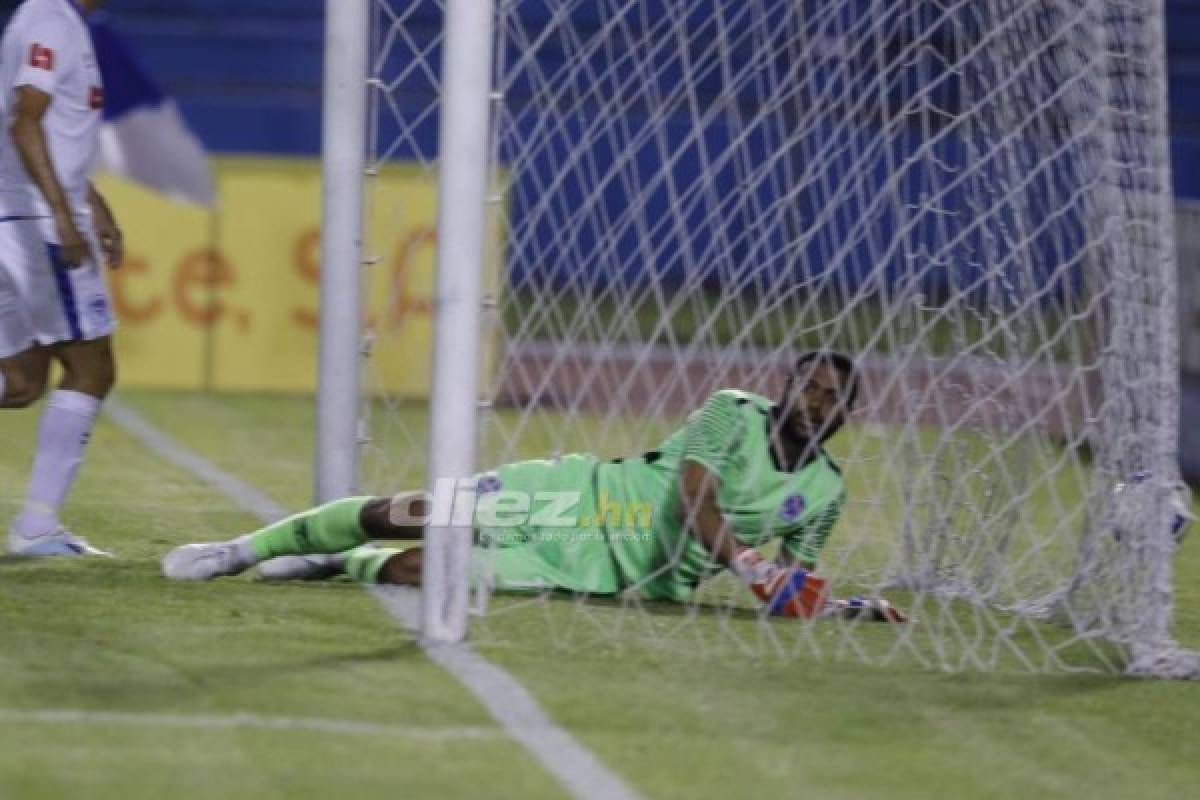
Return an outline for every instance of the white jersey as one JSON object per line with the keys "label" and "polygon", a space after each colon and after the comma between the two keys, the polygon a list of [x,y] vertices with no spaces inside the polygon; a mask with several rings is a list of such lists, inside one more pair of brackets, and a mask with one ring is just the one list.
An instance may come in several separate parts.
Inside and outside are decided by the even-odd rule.
{"label": "white jersey", "polygon": [[[42,125],[52,162],[71,209],[82,215],[89,214],[88,183],[98,148],[102,118],[103,88],[91,38],[82,10],[71,0],[25,0],[12,18],[0,42],[0,132],[8,132],[17,87],[30,86],[53,96]],[[50,215],[49,205],[26,172],[10,136],[0,134],[0,217],[15,215]]]}

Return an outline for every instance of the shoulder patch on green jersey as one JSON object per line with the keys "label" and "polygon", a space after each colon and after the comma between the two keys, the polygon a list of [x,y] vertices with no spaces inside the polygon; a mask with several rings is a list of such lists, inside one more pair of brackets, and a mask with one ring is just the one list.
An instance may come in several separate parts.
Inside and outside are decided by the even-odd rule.
{"label": "shoulder patch on green jersey", "polygon": [[716,391],[707,399],[705,405],[719,398],[728,398],[733,400],[735,405],[739,406],[750,405],[757,410],[766,414],[774,404],[764,396],[755,393],[739,389],[725,388]]}
{"label": "shoulder patch on green jersey", "polygon": [[719,475],[725,472],[728,457],[740,447],[747,432],[747,423],[752,418],[747,415],[747,404],[758,410],[767,401],[761,396],[735,389],[722,389],[709,396],[703,405],[688,417],[683,458],[698,462]]}

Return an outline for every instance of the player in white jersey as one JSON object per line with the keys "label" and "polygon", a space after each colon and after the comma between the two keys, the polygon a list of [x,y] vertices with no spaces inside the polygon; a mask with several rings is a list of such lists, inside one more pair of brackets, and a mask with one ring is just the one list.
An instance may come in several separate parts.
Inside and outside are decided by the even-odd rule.
{"label": "player in white jersey", "polygon": [[21,408],[36,402],[45,391],[50,364],[56,360],[62,367],[62,381],[49,397],[40,424],[32,474],[24,507],[9,527],[8,550],[27,555],[107,555],[66,530],[59,522],[59,510],[73,483],[98,412],[116,377],[110,338],[114,325],[102,261],[115,268],[122,258],[122,237],[109,209],[89,181],[102,121],[103,88],[86,17],[102,0],[25,0],[14,14],[0,41],[0,328],[0,407]]}

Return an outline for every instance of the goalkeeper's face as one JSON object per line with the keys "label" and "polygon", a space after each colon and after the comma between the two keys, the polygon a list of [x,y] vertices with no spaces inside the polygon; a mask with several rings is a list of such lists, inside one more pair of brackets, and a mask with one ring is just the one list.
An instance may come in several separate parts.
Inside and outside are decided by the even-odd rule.
{"label": "goalkeeper's face", "polygon": [[833,364],[825,362],[815,362],[807,365],[794,375],[788,384],[787,394],[784,400],[788,432],[798,440],[822,443],[835,434],[844,424],[849,392],[848,377]]}

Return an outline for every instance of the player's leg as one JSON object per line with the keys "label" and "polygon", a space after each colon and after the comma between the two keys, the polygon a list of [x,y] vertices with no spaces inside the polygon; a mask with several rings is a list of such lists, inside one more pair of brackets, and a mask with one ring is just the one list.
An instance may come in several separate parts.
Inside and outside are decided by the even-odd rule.
{"label": "player's leg", "polygon": [[[204,580],[238,573],[258,564],[269,579],[303,579],[344,573],[361,582],[413,586],[421,585],[424,552],[420,546],[400,550],[359,546],[370,540],[419,539],[424,536],[424,522],[430,510],[423,492],[408,492],[389,498],[349,498],[298,514],[247,535],[226,542],[184,545],[170,552],[163,560],[164,576],[184,580]],[[619,588],[612,558],[604,539],[592,530],[546,529],[530,522],[487,531],[489,545],[472,548],[471,581],[484,581],[496,588],[519,591],[558,588],[610,594]],[[567,457],[559,462],[545,461],[520,462],[501,467],[493,477],[491,491],[507,490],[529,493],[532,498],[547,489],[590,492],[592,460]],[[294,559],[319,553],[335,554],[328,560]]]}
{"label": "player's leg", "polygon": [[379,548],[374,553],[364,549],[350,554],[346,561],[346,573],[356,580],[365,583],[416,587],[421,585],[423,562],[423,547],[416,546],[405,550],[398,550],[390,548]]}
{"label": "player's leg", "polygon": [[[371,543],[346,551],[330,554],[278,555],[257,564],[258,577],[267,581],[321,580],[345,574],[361,582],[375,583],[382,564],[390,554],[401,552],[400,550],[379,548]],[[429,509],[425,493],[417,491],[400,492],[389,500],[378,498],[364,504],[359,520],[363,530],[371,539],[417,539],[423,537],[423,524]]]}
{"label": "player's leg", "polygon": [[[325,557],[303,556],[277,557],[259,567],[271,566],[269,580],[308,580],[325,578],[344,574],[359,582],[372,585],[422,586],[423,548],[419,546],[401,549],[364,545],[348,551]],[[477,547],[473,548],[470,575],[471,582],[482,580],[492,587],[511,591],[534,590],[553,588],[576,588],[580,576],[565,571],[539,548],[531,544],[496,549]],[[610,593],[615,590],[607,584],[598,585],[588,584],[589,591]],[[607,564],[607,552],[596,555]],[[303,564],[304,559],[315,559]]]}
{"label": "player's leg", "polygon": [[101,554],[81,540],[62,530],[59,512],[75,481],[102,403],[113,385],[115,369],[109,336],[104,336],[96,340],[56,344],[47,348],[63,367],[63,377],[58,387],[50,393],[39,424],[37,446],[24,506],[10,527],[9,548],[15,552],[38,555]]}
{"label": "player's leg", "polygon": [[[420,539],[424,533],[424,521],[430,510],[423,492],[409,492],[390,498],[349,498],[298,514],[254,532],[226,542],[184,545],[169,552],[162,562],[164,576],[184,580],[205,580],[239,573],[259,563],[283,556],[342,553],[374,539]],[[609,547],[594,531],[578,531],[564,538],[560,529],[543,529],[531,523],[507,527],[500,546],[475,547],[472,558],[473,579],[482,579],[501,589],[561,588],[610,594],[619,588]],[[590,491],[594,458],[570,455],[555,461],[530,461],[502,466],[488,483],[490,492],[519,491],[536,498],[546,491],[572,492],[586,498]],[[419,586],[423,551],[417,546],[365,566],[362,574],[374,574],[379,582]],[[348,562],[345,567],[348,573],[355,566]]]}
{"label": "player's leg", "polygon": [[380,548],[374,544],[367,544],[339,553],[278,556],[259,563],[256,569],[258,579],[271,582],[288,581],[318,581],[346,575],[357,581],[370,584],[378,582],[377,577],[380,567],[389,555],[401,552],[400,550]]}
{"label": "player's leg", "polygon": [[[22,354],[11,360],[5,370],[5,398],[14,404],[27,403],[41,393],[49,357],[59,361],[63,368],[63,381],[49,396],[39,424],[36,452],[24,507],[10,526],[8,544],[10,551],[31,555],[107,555],[66,531],[59,522],[59,511],[75,480],[101,404],[114,382],[115,370],[109,336],[113,329],[107,290],[97,264],[86,263],[72,270],[57,261],[53,232],[42,219],[8,221],[0,226],[0,256],[4,261],[5,305],[17,307],[14,325],[25,328]],[[9,340],[12,332],[6,331],[2,338]],[[17,384],[11,394],[7,383]]]}
{"label": "player's leg", "polygon": [[[288,556],[278,557],[259,565],[267,580],[307,580],[322,579],[344,574],[358,582],[374,585],[422,586],[423,548],[419,546],[401,549],[364,545],[348,551],[328,556]],[[579,570],[564,570],[540,548],[531,544],[496,549],[480,547],[473,548],[470,575],[472,583],[482,580],[494,588],[517,591],[557,588],[572,589],[580,585]],[[607,583],[586,582],[587,590],[599,593],[610,593],[616,589]],[[595,553],[602,565],[607,569],[608,553]]]}
{"label": "player's leg", "polygon": [[277,556],[257,564],[256,570],[258,579],[271,582],[286,581],[315,581],[328,579],[344,574],[346,555],[350,550],[343,553]]}
{"label": "player's leg", "polygon": [[51,358],[50,350],[37,344],[37,333],[33,316],[30,311],[24,282],[19,280],[16,274],[28,259],[21,249],[20,239],[15,229],[14,221],[0,221],[0,408],[25,408],[38,401],[44,392]]}
{"label": "player's leg", "polygon": [[258,565],[259,578],[270,581],[303,581],[320,580],[345,575],[358,582],[371,585],[386,584],[415,586],[420,584],[422,547],[416,546],[407,550],[366,544],[341,553],[324,555],[280,556]]}
{"label": "player's leg", "polygon": [[[29,407],[40,399],[44,393],[52,355],[46,347],[35,346],[26,350],[7,357],[0,357],[0,408],[20,409]],[[4,319],[5,311],[0,306],[0,328],[4,327]]]}
{"label": "player's leg", "polygon": [[163,559],[163,573],[170,578],[185,580],[206,580],[220,576],[237,574],[255,565],[278,557],[317,554],[335,554],[354,549],[372,539],[419,539],[423,534],[422,526],[397,524],[392,521],[391,509],[395,498],[377,497],[351,497],[329,503],[292,516],[251,533],[223,542],[185,545],[174,549]]}
{"label": "player's leg", "polygon": [[[572,539],[538,539],[522,544],[504,547],[476,546],[472,548],[468,579],[472,585],[482,583],[493,589],[518,592],[557,589],[611,595],[621,588],[611,556],[604,541],[588,536]],[[366,583],[418,587],[422,585],[423,563],[423,547],[416,546],[405,550],[378,548],[360,548],[344,557],[344,571],[354,579]]]}
{"label": "player's leg", "polygon": [[[422,585],[423,563],[423,547],[415,546],[403,550],[365,545],[329,557],[329,562],[322,562],[328,572],[321,577],[344,574],[356,581],[367,584],[418,587]],[[491,553],[485,548],[473,548],[471,573],[473,581],[485,573],[491,586],[512,590],[555,588],[555,580],[560,576],[539,555],[534,547],[518,546]],[[275,579],[312,579],[316,570],[297,565],[292,574],[278,575]],[[272,560],[277,562],[290,557],[283,557]]]}

